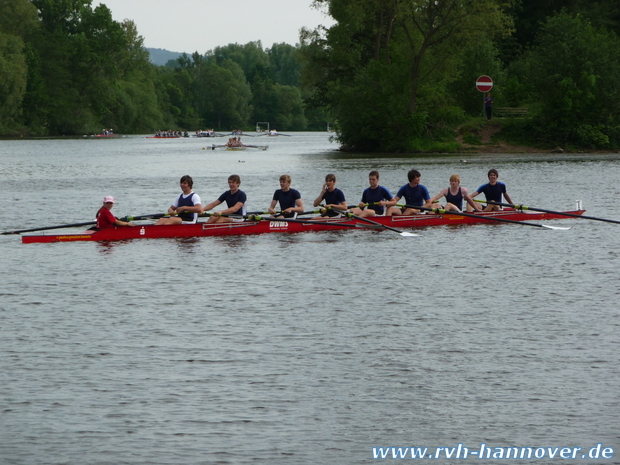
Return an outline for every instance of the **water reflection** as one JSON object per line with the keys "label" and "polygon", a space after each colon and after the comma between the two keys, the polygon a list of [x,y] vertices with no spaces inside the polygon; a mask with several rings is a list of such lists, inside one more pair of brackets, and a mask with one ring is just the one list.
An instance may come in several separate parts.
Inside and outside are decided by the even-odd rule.
{"label": "water reflection", "polygon": [[183,237],[179,238],[175,238],[171,240],[177,245],[178,250],[184,253],[195,253],[200,252],[201,239],[197,237]]}
{"label": "water reflection", "polygon": [[247,235],[240,235],[238,236],[218,236],[210,238],[213,241],[215,245],[225,248],[234,249],[244,249],[250,239]]}
{"label": "water reflection", "polygon": [[96,248],[98,252],[102,255],[111,255],[117,249],[121,247],[123,241],[101,241],[96,243]]}

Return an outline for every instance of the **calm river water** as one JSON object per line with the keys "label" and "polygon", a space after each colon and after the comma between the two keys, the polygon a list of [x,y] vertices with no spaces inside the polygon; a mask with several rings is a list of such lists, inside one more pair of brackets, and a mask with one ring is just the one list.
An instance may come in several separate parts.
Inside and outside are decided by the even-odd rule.
{"label": "calm river water", "polygon": [[[511,463],[620,463],[620,344],[619,287],[620,225],[586,220],[564,219],[551,224],[573,227],[566,232],[504,223],[421,229],[420,237],[406,238],[392,232],[352,231],[111,243],[21,244],[19,236],[0,235],[0,464],[372,464],[374,447],[438,447],[499,448],[582,447],[575,460],[523,459]],[[309,207],[319,192],[325,173],[334,172],[349,202],[358,202],[370,169],[380,169],[381,183],[395,193],[412,167],[422,171],[422,182],[435,195],[455,172],[471,191],[485,182],[488,168],[497,168],[514,202],[555,210],[573,208],[579,198],[590,215],[620,220],[620,155],[473,155],[420,157],[368,156],[337,153],[325,133],[294,133],[289,137],[245,139],[245,143],[270,144],[267,151],[224,152],[210,149],[213,139],[154,140],[141,137],[0,141],[0,190],[3,203],[1,231],[91,221],[104,195],[116,196],[116,216],[164,212],[179,192],[178,179],[186,173],[194,177],[194,188],[206,204],[226,190],[228,174],[240,174],[250,210],[266,209],[281,174],[288,173]],[[615,449],[613,459],[587,457],[596,444]],[[451,461],[440,455],[433,463],[476,463],[479,458]]]}

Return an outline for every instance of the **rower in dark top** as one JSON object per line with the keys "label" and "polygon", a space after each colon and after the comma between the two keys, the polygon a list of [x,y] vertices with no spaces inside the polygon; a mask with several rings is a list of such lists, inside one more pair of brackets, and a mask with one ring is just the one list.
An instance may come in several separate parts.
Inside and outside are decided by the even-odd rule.
{"label": "rower in dark top", "polygon": [[[501,203],[503,203],[502,195],[508,203],[512,204],[512,201],[506,190],[506,184],[497,181],[499,176],[497,169],[490,169],[488,172],[489,183],[480,186],[475,192],[468,196],[471,200],[481,193],[484,193],[487,202],[491,201]],[[488,204],[483,208],[481,204],[477,202],[474,202],[474,209],[477,211],[492,211],[502,209],[499,205]]]}
{"label": "rower in dark top", "polygon": [[[208,211],[212,209],[216,206],[226,202],[228,209],[213,213],[207,222],[212,223],[243,222],[246,211],[246,207],[247,197],[245,193],[239,189],[241,181],[239,175],[231,175],[228,179],[229,190],[225,192],[216,200],[205,206],[203,211]],[[223,216],[220,215],[239,215],[235,217]]]}
{"label": "rower in dark top", "polygon": [[321,211],[321,217],[336,217],[341,216],[343,212],[347,210],[348,206],[343,192],[340,189],[336,188],[336,176],[333,174],[328,174],[325,178],[325,183],[318,197],[313,202],[314,207],[320,206],[321,202],[325,201],[324,207]]}
{"label": "rower in dark top", "polygon": [[[426,187],[420,184],[421,173],[417,170],[413,169],[408,172],[408,177],[409,183],[401,187],[396,195],[391,201],[385,204],[389,207],[386,213],[387,216],[400,215],[410,215],[420,213],[420,210],[415,208],[415,206],[423,206],[427,208],[432,208],[429,191]],[[404,198],[406,207],[397,207],[395,206],[401,198]]]}
{"label": "rower in dark top", "polygon": [[383,215],[385,212],[387,203],[392,199],[392,195],[388,189],[379,185],[379,172],[374,170],[369,173],[369,182],[370,186],[364,190],[361,201],[358,207],[352,209],[351,212],[355,215],[362,217],[373,217],[377,215]]}
{"label": "rower in dark top", "polygon": [[439,194],[438,194],[430,200],[432,204],[444,196],[447,204],[442,208],[447,211],[454,211],[461,212],[463,207],[463,200],[468,201],[468,212],[474,207],[474,202],[469,198],[467,189],[460,186],[460,176],[454,173],[450,178],[450,187],[441,190]]}
{"label": "rower in dark top", "polygon": [[202,212],[201,198],[193,191],[193,181],[190,175],[184,175],[180,180],[180,186],[182,190],[182,194],[172,203],[168,210],[169,218],[160,218],[155,225],[191,224],[196,223],[198,214]]}
{"label": "rower in dark top", "polygon": [[291,179],[290,175],[282,175],[279,179],[280,186],[281,188],[275,191],[268,212],[272,215],[276,215],[275,206],[279,203],[281,213],[277,217],[291,218],[295,218],[298,213],[303,213],[304,207],[300,192],[290,187],[291,183]]}

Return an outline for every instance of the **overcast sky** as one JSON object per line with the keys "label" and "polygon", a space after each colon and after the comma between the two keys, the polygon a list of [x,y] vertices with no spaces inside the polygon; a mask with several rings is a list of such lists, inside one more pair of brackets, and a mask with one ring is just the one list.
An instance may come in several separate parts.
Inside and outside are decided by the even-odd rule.
{"label": "overcast sky", "polygon": [[299,42],[299,30],[303,27],[313,29],[320,24],[330,27],[334,21],[324,13],[310,7],[313,0],[92,0],[93,9],[102,2],[111,10],[113,19],[120,22],[127,18],[133,20],[137,27],[146,47],[164,49],[176,52],[192,53],[196,51],[202,54],[216,47],[234,43],[244,44],[251,41],[261,40],[263,48],[269,48],[275,43],[285,42],[294,45]]}

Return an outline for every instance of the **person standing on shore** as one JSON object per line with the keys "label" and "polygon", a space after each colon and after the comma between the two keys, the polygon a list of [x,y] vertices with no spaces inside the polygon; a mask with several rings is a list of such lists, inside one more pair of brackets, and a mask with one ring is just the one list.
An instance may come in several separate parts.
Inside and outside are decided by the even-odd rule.
{"label": "person standing on shore", "polygon": [[492,116],[492,110],[493,100],[491,96],[490,92],[486,94],[486,98],[484,99],[485,105],[485,113],[488,121],[489,120],[490,120]]}

